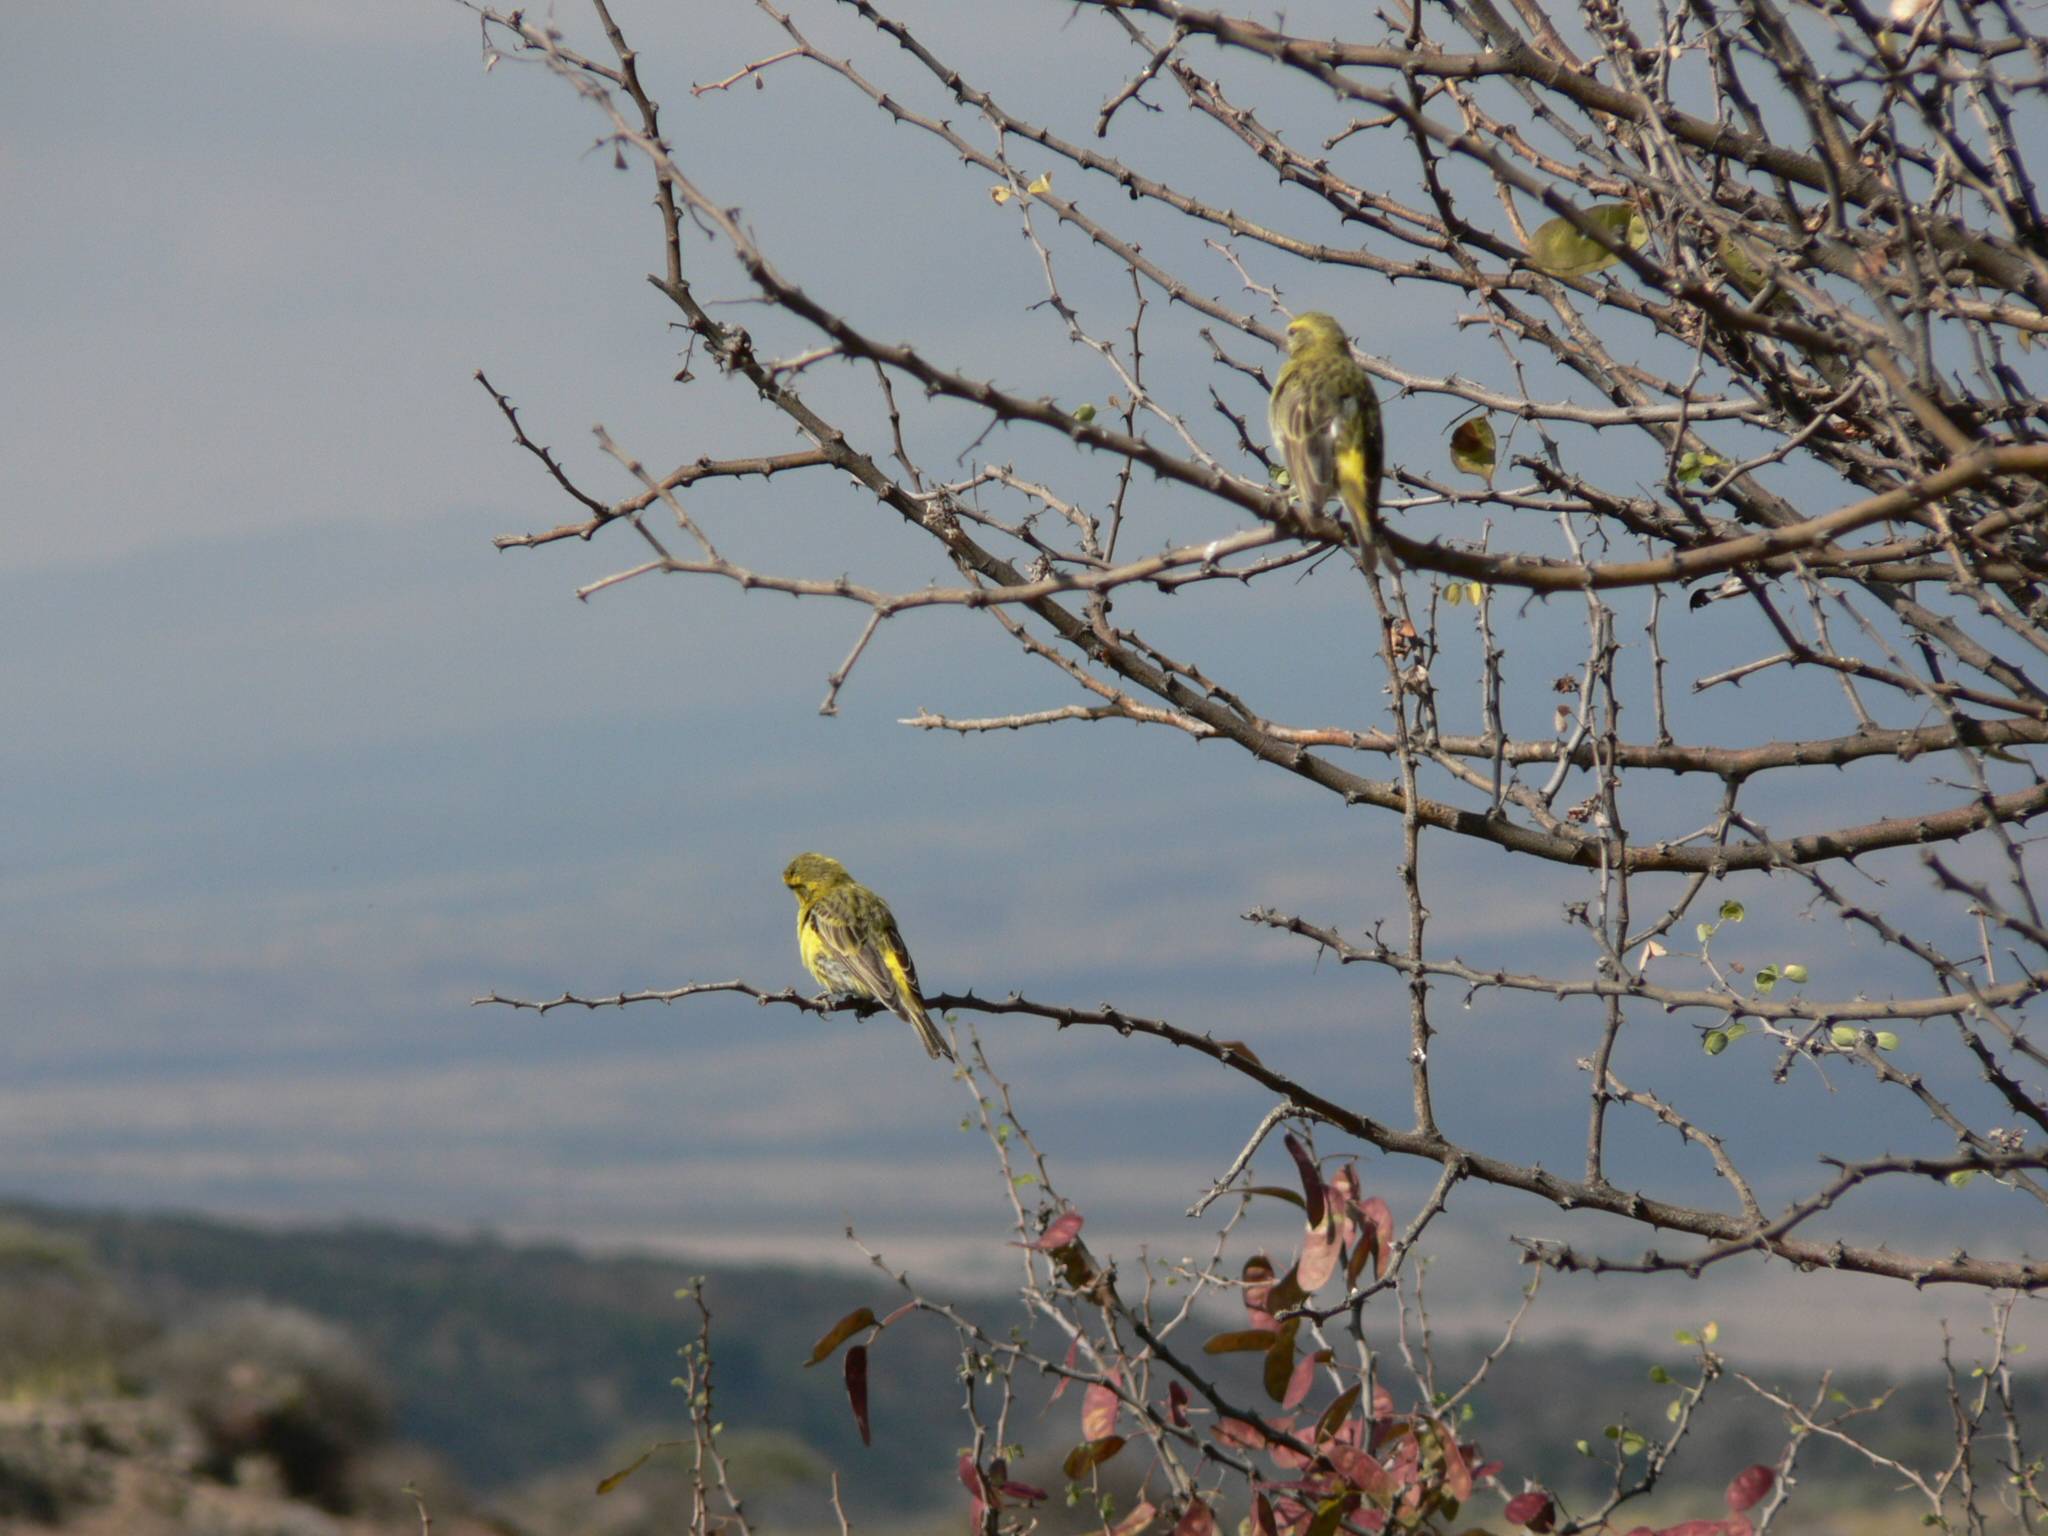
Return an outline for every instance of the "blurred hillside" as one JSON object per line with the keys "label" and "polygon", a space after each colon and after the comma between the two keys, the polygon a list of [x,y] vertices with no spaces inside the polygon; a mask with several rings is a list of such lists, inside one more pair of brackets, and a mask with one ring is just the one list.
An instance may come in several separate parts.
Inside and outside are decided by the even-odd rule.
{"label": "blurred hillside", "polygon": [[[472,1531],[623,1536],[670,1527],[688,1499],[678,1467],[657,1461],[601,1501],[593,1484],[687,1423],[672,1377],[694,1319],[675,1295],[693,1273],[684,1262],[351,1226],[278,1232],[194,1218],[0,1206],[0,1530],[284,1532],[326,1536],[418,1527],[408,1482],[428,1497],[441,1536]],[[720,1420],[752,1513],[785,1530],[825,1526],[827,1469],[836,1469],[856,1526],[956,1528],[964,1512],[952,1465],[963,1440],[955,1340],[928,1319],[892,1329],[874,1353],[872,1449],[858,1443],[834,1367],[801,1368],[815,1338],[852,1307],[896,1302],[876,1278],[750,1267],[708,1272]],[[1675,1343],[1665,1360],[1602,1353],[1574,1340],[1521,1344],[1492,1366],[1464,1429],[1516,1486],[1524,1475],[1580,1499],[1604,1485],[1616,1425],[1659,1433],[1691,1353]],[[1722,1380],[1711,1391],[1660,1505],[1671,1517],[1714,1511],[1727,1476],[1753,1461],[1775,1461],[1786,1440],[1781,1417],[1737,1385]],[[1929,1378],[1898,1384],[1861,1376],[1835,1379],[1833,1408],[1892,1395],[1860,1428],[1884,1453],[1926,1465],[1941,1460],[1951,1418],[1944,1384]],[[1801,1452],[1799,1506],[1809,1521],[1830,1510],[1842,1531],[1883,1518],[1890,1487],[1840,1447],[1812,1443]],[[1019,1475],[1056,1491],[1048,1529],[1063,1528],[1058,1460],[1075,1439],[1072,1402],[1027,1403],[1010,1430],[1030,1451]],[[1721,1344],[1733,1366],[1810,1403],[1818,1382],[1743,1356],[1740,1317],[1723,1318]],[[1016,1319],[1012,1303],[984,1297],[970,1307],[999,1329]],[[1456,1343],[1437,1351],[1448,1383],[1479,1347]],[[2023,1412],[2045,1406],[2040,1377],[2023,1380]]]}

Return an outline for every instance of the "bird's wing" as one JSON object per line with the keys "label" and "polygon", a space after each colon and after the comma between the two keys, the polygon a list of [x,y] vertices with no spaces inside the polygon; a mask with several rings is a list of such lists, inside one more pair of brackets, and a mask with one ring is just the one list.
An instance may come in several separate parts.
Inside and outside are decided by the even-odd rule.
{"label": "bird's wing", "polygon": [[1337,487],[1336,452],[1338,420],[1334,414],[1320,421],[1315,419],[1316,391],[1297,373],[1277,386],[1272,403],[1270,424],[1298,499],[1311,511],[1319,510]]}
{"label": "bird's wing", "polygon": [[879,897],[865,891],[840,891],[823,896],[812,906],[811,923],[822,945],[849,971],[865,995],[899,1013],[903,1012],[897,970],[908,980],[912,997],[918,996],[915,972],[888,908]]}

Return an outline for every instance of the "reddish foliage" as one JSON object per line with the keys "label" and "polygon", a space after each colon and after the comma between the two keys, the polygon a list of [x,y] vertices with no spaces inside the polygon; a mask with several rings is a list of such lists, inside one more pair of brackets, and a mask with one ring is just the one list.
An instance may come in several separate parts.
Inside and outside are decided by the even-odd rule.
{"label": "reddish foliage", "polygon": [[1250,1257],[1243,1266],[1241,1277],[1244,1284],[1244,1299],[1249,1321],[1254,1329],[1272,1330],[1275,1325],[1270,1309],[1270,1298],[1275,1276],[1271,1261],[1261,1252]]}
{"label": "reddish foliage", "polygon": [[1185,1428],[1189,1425],[1187,1410],[1190,1395],[1178,1380],[1169,1385],[1169,1419],[1176,1427]]}
{"label": "reddish foliage", "polygon": [[1157,1510],[1149,1502],[1140,1500],[1118,1524],[1109,1530],[1108,1536],[1136,1536],[1150,1526],[1157,1517]]}
{"label": "reddish foliage", "polygon": [[1294,1409],[1306,1398],[1314,1383],[1316,1366],[1329,1352],[1319,1352],[1318,1354],[1305,1356],[1295,1365],[1288,1379],[1280,1404],[1285,1408]]}
{"label": "reddish foliage", "polygon": [[868,1401],[867,1345],[857,1345],[847,1351],[844,1367],[845,1386],[857,1427],[864,1445],[872,1445]]}
{"label": "reddish foliage", "polygon": [[[1084,1394],[1081,1417],[1081,1425],[1084,1438],[1094,1442],[1115,1433],[1121,1399],[1113,1386],[1107,1383],[1091,1383]],[[1113,1371],[1110,1377],[1111,1383],[1117,1379]]]}
{"label": "reddish foliage", "polygon": [[[1078,1356],[1079,1338],[1077,1334],[1070,1342],[1063,1362],[1064,1370],[1071,1372],[1075,1366]],[[1049,1401],[1056,1402],[1064,1394],[1072,1380],[1070,1375],[1061,1374],[1051,1394]]]}
{"label": "reddish foliage", "polygon": [[1028,1244],[1013,1243],[1012,1246],[1025,1246],[1037,1251],[1050,1252],[1066,1246],[1077,1238],[1084,1224],[1084,1217],[1077,1211],[1068,1209],[1055,1219],[1040,1236]]}
{"label": "reddish foliage", "polygon": [[1397,1490],[1394,1480],[1380,1463],[1357,1449],[1341,1444],[1331,1444],[1324,1453],[1332,1467],[1353,1487],[1370,1498],[1377,1500],[1390,1499]]}
{"label": "reddish foliage", "polygon": [[1216,1536],[1217,1528],[1213,1515],[1206,1504],[1199,1499],[1194,1499],[1189,1505],[1174,1528],[1173,1536]]}
{"label": "reddish foliage", "polygon": [[1508,1500],[1503,1517],[1511,1524],[1519,1525],[1539,1534],[1552,1531],[1555,1519],[1555,1505],[1550,1495],[1540,1490],[1531,1490]]}
{"label": "reddish foliage", "polygon": [[1754,1463],[1732,1479],[1725,1493],[1726,1502],[1731,1512],[1740,1514],[1752,1508],[1769,1495],[1776,1481],[1776,1474],[1770,1466]]}
{"label": "reddish foliage", "polygon": [[1296,1164],[1303,1187],[1306,1218],[1310,1227],[1320,1226],[1324,1221],[1327,1210],[1324,1183],[1315,1160],[1306,1147],[1291,1131],[1284,1136],[1284,1144]]}
{"label": "reddish foliage", "polygon": [[1339,1255],[1340,1241],[1339,1224],[1332,1219],[1308,1228],[1296,1269],[1298,1282],[1305,1293],[1311,1296],[1324,1285],[1336,1271]]}

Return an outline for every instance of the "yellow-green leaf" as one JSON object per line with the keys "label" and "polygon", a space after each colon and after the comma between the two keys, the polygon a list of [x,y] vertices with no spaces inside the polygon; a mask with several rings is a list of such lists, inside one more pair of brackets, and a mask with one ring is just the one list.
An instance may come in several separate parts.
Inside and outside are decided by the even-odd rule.
{"label": "yellow-green leaf", "polygon": [[[1561,216],[1542,223],[1530,237],[1530,257],[1536,268],[1556,276],[1586,276],[1617,263],[1619,256],[1606,245],[1579,230],[1571,219]],[[1595,205],[1584,210],[1581,218],[1607,232],[1614,244],[1638,249],[1648,242],[1648,225],[1632,204],[1621,202]]]}
{"label": "yellow-green leaf", "polygon": [[1491,482],[1496,466],[1496,435],[1487,417],[1479,415],[1467,419],[1456,428],[1451,437],[1450,448],[1451,461],[1454,468]]}
{"label": "yellow-green leaf", "polygon": [[1041,195],[1050,191],[1052,186],[1052,173],[1048,171],[1041,174],[1029,183],[1025,191],[1032,195]]}
{"label": "yellow-green leaf", "polygon": [[844,1317],[817,1341],[805,1367],[814,1365],[829,1357],[842,1344],[860,1330],[876,1325],[877,1320],[871,1308],[862,1307]]}

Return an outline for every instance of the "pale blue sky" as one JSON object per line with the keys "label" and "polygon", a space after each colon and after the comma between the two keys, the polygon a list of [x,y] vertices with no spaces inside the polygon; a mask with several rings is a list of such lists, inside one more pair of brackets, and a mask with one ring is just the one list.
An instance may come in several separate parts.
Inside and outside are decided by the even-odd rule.
{"label": "pale blue sky", "polygon": [[[921,705],[971,715],[1068,702],[981,620],[927,612],[888,625],[828,721],[815,706],[861,615],[699,584],[641,582],[578,604],[573,588],[638,556],[621,540],[498,555],[489,537],[569,517],[469,375],[481,365],[594,489],[625,488],[586,433],[595,420],[652,465],[795,446],[786,429],[711,376],[680,390],[644,177],[613,173],[592,113],[532,67],[482,68],[473,19],[453,4],[323,0],[154,9],[94,1],[19,13],[0,87],[1,290],[0,537],[0,789],[0,963],[16,1019],[0,1047],[0,1193],[298,1218],[362,1216],[829,1260],[844,1216],[906,1255],[965,1274],[1002,1257],[1002,1203],[984,1154],[956,1132],[963,1095],[892,1020],[819,1022],[729,999],[623,1014],[475,1012],[472,995],[799,980],[779,865],[804,846],[833,851],[892,898],[929,985],[1118,1004],[1239,1038],[1388,1115],[1406,1102],[1397,991],[1236,920],[1267,902],[1351,928],[1395,912],[1397,826],[1171,733],[1075,727],[962,742],[897,726]],[[869,325],[1030,392],[1099,400],[1109,385],[1041,310],[1035,255],[971,173],[816,75],[693,100],[687,90],[777,46],[749,6],[693,6],[687,30],[623,5],[677,140],[792,274]],[[1070,1192],[1112,1237],[1176,1252],[1200,1238],[1177,1214],[1267,1106],[1220,1074],[1147,1045],[1013,1020],[989,1031]],[[1156,638],[1219,658],[1279,716],[1375,723],[1381,710],[1355,578],[1335,565],[1263,595],[1127,601]],[[1584,1132],[1574,1102],[1594,1020],[1541,1001],[1442,997],[1441,1073],[1455,1133],[1570,1167]],[[1770,1089],[1760,1058],[1704,1063],[1690,1030],[1668,1021],[1633,1048],[1727,1132],[1749,1135],[1778,1193],[1809,1177],[1814,1149],[1868,1154],[1889,1134],[1860,1087]],[[707,487],[692,500],[741,558],[798,574],[939,577],[926,549],[836,482]],[[1533,968],[1584,969],[1551,889],[1489,850],[1432,840],[1433,937],[1460,953]],[[990,8],[975,27],[915,6],[962,63],[1009,69],[1020,107],[1064,110],[1077,135],[1130,59],[1057,5]],[[1268,263],[1294,300],[1346,313],[1377,351],[1503,383],[1500,360],[1434,300]],[[1794,958],[1873,990],[1910,979],[1830,924],[1799,924],[1799,893],[1749,880],[1753,959]],[[1564,603],[1503,616],[1521,729],[1545,729],[1548,680],[1583,651],[1577,613]],[[1787,683],[1704,696],[1697,728],[1761,739],[1779,714],[1843,715],[1828,688]],[[1556,1231],[1546,1212],[1476,1198],[1447,1244],[1485,1256],[1473,1299],[1515,1284],[1499,1230]],[[1213,130],[1173,105],[1112,147],[1180,175],[1225,152]],[[1215,370],[1190,318],[1157,305],[1160,357],[1194,413]],[[1753,652],[1755,638],[1716,608],[1673,642],[1687,676]],[[1456,408],[1428,396],[1389,403],[1396,442],[1433,464]],[[1141,485],[1133,536],[1155,544],[1216,513]],[[804,22],[905,89],[915,77],[832,6]],[[1070,291],[1108,329],[1126,282],[1067,244]],[[1703,1199],[1714,1184],[1636,1126],[1618,1133],[1650,1175]],[[914,442],[945,465],[979,427],[961,410],[914,417]],[[1616,1301],[1612,1282],[1556,1315],[1661,1318],[1669,1288]],[[1085,206],[1145,238],[1168,238],[1156,213],[1094,190]],[[1239,303],[1235,274],[1197,244],[1178,253],[1209,292]],[[2003,1214],[1971,1194],[1927,1214],[1967,1235]],[[864,376],[818,369],[806,388],[860,411]],[[1412,1207],[1424,1172],[1370,1164],[1367,1178]],[[740,309],[770,351],[810,344],[789,322]],[[699,243],[692,266],[719,296],[746,291]],[[983,453],[1045,452],[1011,433]],[[1301,214],[1263,182],[1243,196]]]}

